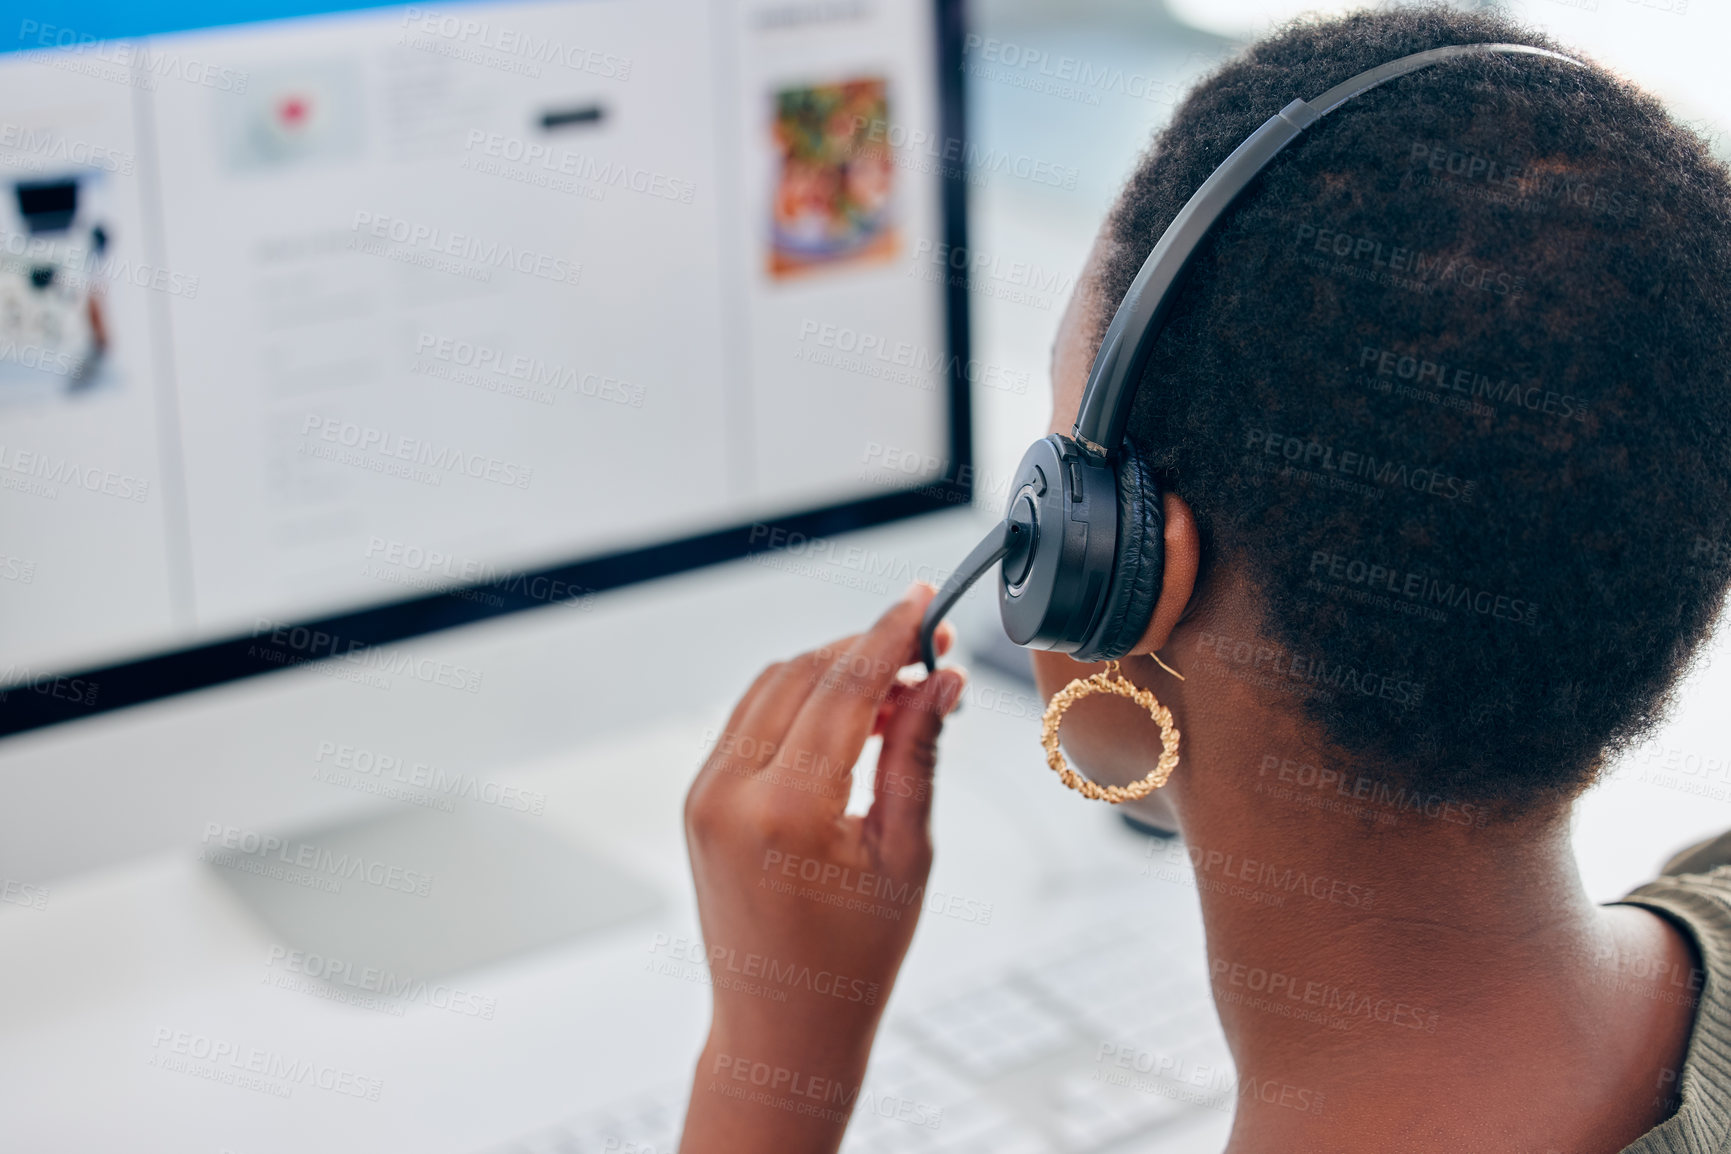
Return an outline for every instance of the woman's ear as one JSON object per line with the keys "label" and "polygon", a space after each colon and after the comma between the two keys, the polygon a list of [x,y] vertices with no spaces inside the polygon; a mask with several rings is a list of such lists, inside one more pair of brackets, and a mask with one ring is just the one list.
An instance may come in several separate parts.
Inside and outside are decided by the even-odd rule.
{"label": "woman's ear", "polygon": [[1193,512],[1185,501],[1174,493],[1166,492],[1163,496],[1164,528],[1164,571],[1161,591],[1147,630],[1132,650],[1132,654],[1152,653],[1164,647],[1195,593],[1201,558],[1201,543]]}

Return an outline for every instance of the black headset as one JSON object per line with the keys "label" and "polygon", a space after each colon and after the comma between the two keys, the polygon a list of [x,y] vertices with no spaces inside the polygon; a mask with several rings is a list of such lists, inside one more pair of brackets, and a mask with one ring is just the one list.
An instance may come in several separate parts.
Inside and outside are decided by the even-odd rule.
{"label": "black headset", "polygon": [[1306,128],[1351,99],[1390,80],[1458,56],[1498,54],[1541,56],[1584,67],[1582,61],[1545,49],[1520,44],[1482,43],[1443,47],[1401,57],[1339,83],[1311,101],[1295,99],[1257,129],[1220,164],[1180,210],[1149,255],[1115,313],[1093,364],[1071,436],[1049,435],[1034,443],[1018,465],[1005,517],[969,555],[928,606],[920,632],[921,657],[929,671],[936,668],[933,631],[962,595],[1000,559],[999,605],[1005,631],[1017,645],[1068,653],[1077,661],[1094,662],[1124,657],[1146,632],[1163,585],[1163,498],[1153,470],[1124,437],[1143,370],[1186,268],[1211,229],[1274,157]]}

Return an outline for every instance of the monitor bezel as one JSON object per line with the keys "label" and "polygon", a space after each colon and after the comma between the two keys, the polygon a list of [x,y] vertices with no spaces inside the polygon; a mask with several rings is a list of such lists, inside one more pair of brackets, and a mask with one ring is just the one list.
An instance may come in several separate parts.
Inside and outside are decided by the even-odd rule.
{"label": "monitor bezel", "polygon": [[[733,526],[676,540],[590,557],[316,619],[269,621],[270,630],[321,641],[317,647],[274,644],[259,630],[139,658],[60,674],[47,674],[0,689],[0,739],[249,678],[263,676],[338,654],[348,658],[373,648],[529,610],[558,611],[561,603],[535,590],[582,590],[585,596],[765,552],[796,535],[823,538],[969,504],[973,496],[972,423],[968,374],[971,346],[967,271],[946,264],[943,282],[948,373],[949,459],[940,479],[888,493]],[[931,0],[935,23],[939,130],[949,155],[966,157],[963,0]],[[967,251],[967,178],[963,163],[942,165],[940,179],[943,238],[949,252]]]}

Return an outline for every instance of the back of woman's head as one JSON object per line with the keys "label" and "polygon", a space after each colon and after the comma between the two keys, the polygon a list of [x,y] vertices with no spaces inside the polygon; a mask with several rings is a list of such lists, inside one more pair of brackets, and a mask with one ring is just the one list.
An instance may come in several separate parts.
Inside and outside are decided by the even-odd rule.
{"label": "back of woman's head", "polygon": [[[1417,788],[1519,810],[1573,796],[1609,754],[1646,732],[1713,624],[1731,572],[1731,184],[1724,169],[1652,99],[1604,71],[1526,55],[1453,59],[1362,95],[1311,129],[1261,176],[1200,252],[1144,376],[1129,435],[1196,513],[1211,570],[1230,565],[1249,581],[1264,619],[1257,638],[1204,638],[1209,655],[1231,664],[1242,646],[1277,658],[1248,662],[1296,704],[1343,759],[1376,763]],[[1139,166],[1107,225],[1091,282],[1097,338],[1148,252],[1188,196],[1245,136],[1284,105],[1392,58],[1447,44],[1496,41],[1560,48],[1502,18],[1431,7],[1295,25],[1255,46],[1200,84]]]}

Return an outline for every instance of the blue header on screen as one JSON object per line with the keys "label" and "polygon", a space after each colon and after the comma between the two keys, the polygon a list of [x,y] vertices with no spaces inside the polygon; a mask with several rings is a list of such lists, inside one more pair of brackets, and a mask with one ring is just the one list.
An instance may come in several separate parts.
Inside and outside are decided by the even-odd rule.
{"label": "blue header on screen", "polygon": [[[70,47],[81,42],[141,37],[204,28],[372,9],[408,7],[400,3],[372,3],[349,0],[167,0],[142,5],[135,0],[58,0],[54,3],[37,5],[35,14],[0,19],[0,53]],[[420,5],[430,10],[451,10],[494,0],[466,0],[462,3],[428,3]]]}

